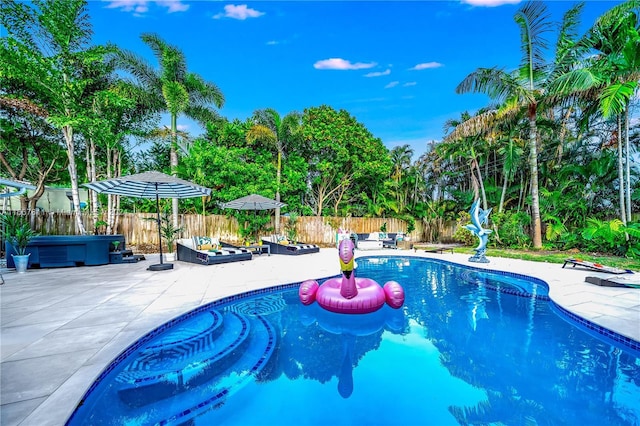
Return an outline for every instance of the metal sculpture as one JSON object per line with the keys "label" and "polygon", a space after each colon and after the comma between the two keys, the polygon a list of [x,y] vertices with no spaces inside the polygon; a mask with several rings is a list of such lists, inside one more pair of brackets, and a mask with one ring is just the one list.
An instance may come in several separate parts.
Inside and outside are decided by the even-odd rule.
{"label": "metal sculpture", "polygon": [[488,223],[488,217],[492,209],[484,210],[480,207],[480,200],[476,198],[470,210],[471,220],[471,224],[464,226],[480,239],[478,246],[474,249],[476,254],[468,259],[470,262],[483,263],[487,263],[491,262],[485,256],[489,233],[491,234],[491,230],[482,228],[482,225]]}

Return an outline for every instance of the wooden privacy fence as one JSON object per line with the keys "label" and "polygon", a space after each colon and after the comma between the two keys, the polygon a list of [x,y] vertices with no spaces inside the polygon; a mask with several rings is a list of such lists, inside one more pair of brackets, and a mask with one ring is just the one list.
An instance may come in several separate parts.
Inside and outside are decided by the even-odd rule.
{"label": "wooden privacy fence", "polygon": [[[325,246],[335,245],[337,229],[346,230],[355,233],[366,233],[377,232],[386,222],[386,230],[391,233],[407,231],[407,224],[404,220],[392,218],[373,218],[301,216],[297,218],[296,227],[299,241]],[[193,236],[213,236],[232,243],[241,241],[239,226],[236,218],[219,215],[182,214],[179,219],[179,226],[183,228],[178,238],[187,238]],[[119,217],[119,225],[115,233],[124,235],[127,245],[158,244],[158,231],[155,213],[121,213]],[[76,235],[74,214],[66,213],[38,211],[26,214],[35,230],[43,235]],[[441,221],[429,224],[416,220],[415,228],[410,234],[411,241],[432,242],[451,242],[455,228],[455,223]],[[93,233],[94,225],[90,214],[83,214],[83,222],[88,233]],[[281,231],[283,233],[289,217],[281,216]],[[266,227],[274,227],[274,217]],[[13,214],[24,214],[24,212],[13,212]]]}

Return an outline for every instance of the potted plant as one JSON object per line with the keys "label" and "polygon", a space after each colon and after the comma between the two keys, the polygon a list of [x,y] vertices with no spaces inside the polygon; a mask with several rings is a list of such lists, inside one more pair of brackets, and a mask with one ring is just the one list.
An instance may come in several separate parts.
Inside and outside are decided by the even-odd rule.
{"label": "potted plant", "polygon": [[299,215],[295,212],[290,212],[288,218],[285,228],[287,237],[289,242],[294,244],[297,243],[297,238],[298,234],[296,225],[298,220]]}
{"label": "potted plant", "polygon": [[123,255],[121,251],[119,249],[120,242],[121,241],[117,240],[116,241],[112,241],[112,245],[114,246],[114,250],[109,252],[109,263],[123,263]]}
{"label": "potted plant", "polygon": [[[167,250],[164,254],[164,259],[167,261],[171,261],[175,260],[175,255],[174,251],[175,247],[175,241],[179,233],[183,231],[183,227],[175,227],[173,223],[171,214],[168,212],[162,212],[160,219],[160,232],[161,238],[165,240],[166,244]],[[154,221],[158,220],[155,218],[149,217],[144,220]]]}
{"label": "potted plant", "polygon": [[14,249],[15,254],[12,254],[13,260],[16,267],[16,271],[23,274],[27,269],[30,253],[26,253],[26,249],[32,238],[37,237],[39,234],[34,231],[26,220],[19,216],[7,215],[2,215],[0,219],[3,231],[3,235]]}
{"label": "potted plant", "polygon": [[161,220],[161,225],[160,230],[161,236],[165,239],[167,246],[167,250],[165,258],[167,261],[171,261],[175,260],[175,255],[174,251],[175,247],[175,241],[179,233],[183,231],[183,227],[174,227],[173,221],[171,217],[168,213],[163,213]]}

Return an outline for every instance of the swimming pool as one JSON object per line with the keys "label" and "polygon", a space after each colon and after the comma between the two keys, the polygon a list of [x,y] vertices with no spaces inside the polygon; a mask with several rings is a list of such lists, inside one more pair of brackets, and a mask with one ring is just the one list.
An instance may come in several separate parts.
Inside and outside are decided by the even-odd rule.
{"label": "swimming pool", "polygon": [[235,296],[201,308],[154,331],[123,353],[95,382],[68,424],[137,424],[322,425],[331,424],[428,425],[465,424],[533,424],[632,425],[640,423],[640,359],[637,350],[601,340],[557,314],[543,282],[511,274],[494,273],[431,259],[395,257],[359,258],[357,275],[374,279],[381,284],[392,279],[402,283],[407,297],[401,310],[384,309],[368,315],[344,315],[325,312],[316,305],[301,306],[295,285],[288,285],[249,296]]}

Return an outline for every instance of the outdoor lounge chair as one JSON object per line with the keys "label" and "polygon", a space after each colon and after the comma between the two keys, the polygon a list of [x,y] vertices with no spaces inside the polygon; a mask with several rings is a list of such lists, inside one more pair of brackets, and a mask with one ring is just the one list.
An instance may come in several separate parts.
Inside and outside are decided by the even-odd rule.
{"label": "outdoor lounge chair", "polygon": [[427,253],[438,253],[442,254],[449,251],[450,251],[452,255],[454,252],[454,248],[461,246],[458,244],[453,244],[449,245],[443,245],[439,246],[429,247],[422,249]]}
{"label": "outdoor lounge chair", "polygon": [[282,239],[279,239],[274,236],[270,237],[266,237],[262,238],[263,245],[269,246],[270,252],[271,254],[292,255],[301,255],[305,254],[316,253],[320,251],[319,247],[317,245],[298,242],[294,244]]}
{"label": "outdoor lounge chair", "polygon": [[[252,253],[248,250],[242,248],[232,247],[225,247],[218,244],[218,242],[206,237],[195,237],[188,239],[181,239],[177,241],[177,260],[194,263],[208,265],[247,260],[252,260]],[[208,243],[203,241],[208,238]]]}
{"label": "outdoor lounge chair", "polygon": [[581,266],[587,269],[608,273],[615,274],[620,274],[633,273],[631,270],[612,267],[604,266],[598,263],[595,263],[574,258],[566,259],[563,265],[563,269],[567,264],[572,264],[573,267],[577,266]]}

